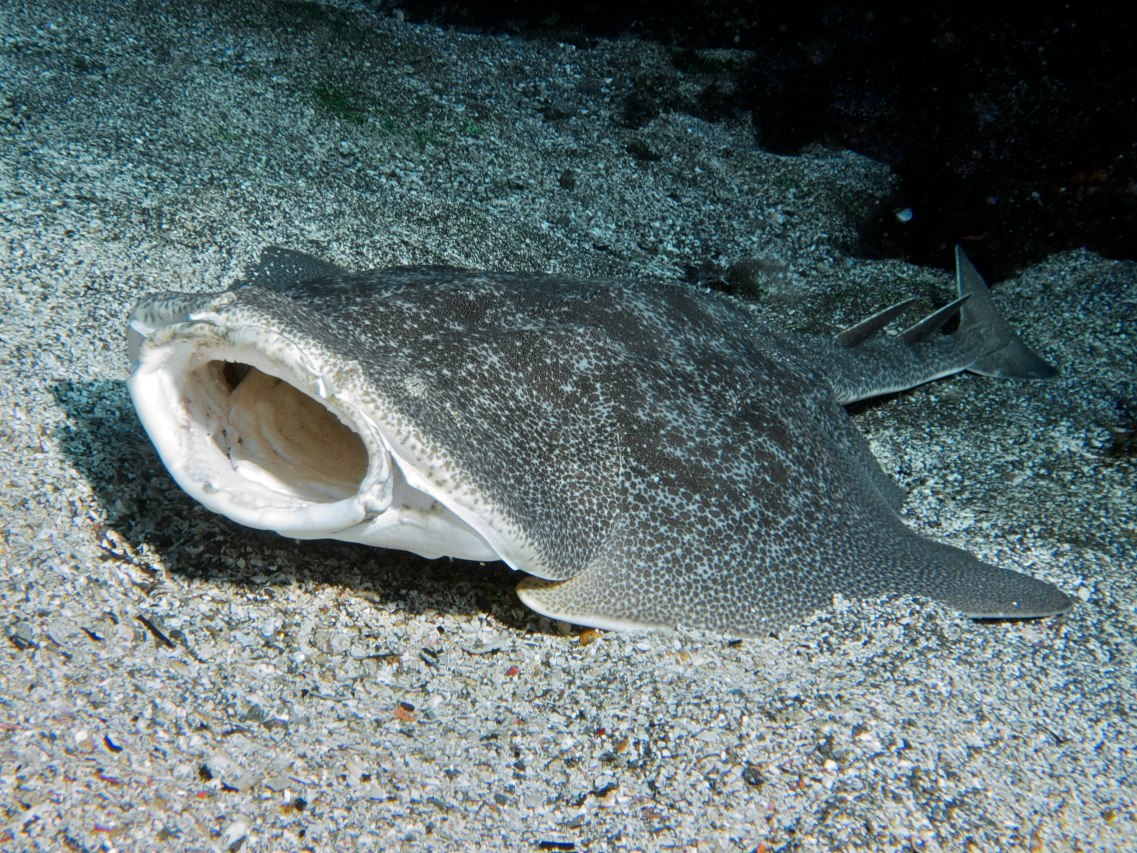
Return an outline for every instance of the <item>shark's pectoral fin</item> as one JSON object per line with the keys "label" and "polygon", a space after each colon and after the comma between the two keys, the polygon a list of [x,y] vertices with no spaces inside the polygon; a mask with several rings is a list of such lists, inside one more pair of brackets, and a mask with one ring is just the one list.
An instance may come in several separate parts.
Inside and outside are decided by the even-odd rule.
{"label": "shark's pectoral fin", "polygon": [[1022,619],[1062,614],[1070,609],[1073,601],[1050,583],[984,563],[962,550],[911,535],[907,539],[912,548],[908,562],[879,561],[874,553],[866,560],[831,566],[831,572],[813,575],[813,583],[803,583],[801,572],[740,565],[736,572],[725,572],[719,565],[709,578],[698,572],[618,566],[604,559],[568,580],[554,581],[526,577],[516,588],[522,602],[542,615],[565,622],[611,630],[654,630],[687,626],[746,636],[768,636],[831,602],[834,593],[854,599],[869,599],[888,594],[906,594],[939,601],[974,619]]}
{"label": "shark's pectoral fin", "polygon": [[648,560],[627,559],[633,552],[651,552],[647,535],[637,541],[634,549],[617,546],[602,554],[577,575],[559,582],[527,577],[516,588],[522,602],[544,616],[574,624],[610,630],[651,630],[687,627],[751,637],[767,637],[831,602],[832,589],[812,572],[804,578],[794,568],[776,567],[768,569],[752,561],[739,563],[727,555],[720,563],[705,558],[712,537],[701,538],[698,531],[686,530],[692,553],[685,558],[681,546],[666,554],[658,551]]}
{"label": "shark's pectoral fin", "polygon": [[568,580],[552,581],[529,577],[518,583],[517,594],[526,606],[546,617],[574,624],[616,631],[673,629],[685,627],[751,636],[768,636],[785,627],[790,618],[774,618],[773,614],[796,618],[827,603],[824,599],[813,602],[800,612],[789,612],[782,601],[758,601],[753,608],[748,608],[740,595],[745,589],[721,583],[724,578],[713,578],[704,586],[697,578],[672,570],[626,571],[606,562],[592,566]]}
{"label": "shark's pectoral fin", "polygon": [[[1053,585],[1018,572],[990,565],[955,547],[920,537],[905,525],[889,505],[890,501],[868,482],[861,482],[856,499],[842,502],[843,515],[828,514],[835,522],[823,532],[812,525],[779,524],[759,511],[728,515],[733,504],[705,500],[710,517],[722,520],[722,527],[677,524],[665,498],[621,516],[605,542],[581,572],[565,580],[524,579],[516,590],[523,603],[543,615],[566,622],[612,630],[672,629],[683,626],[753,637],[767,636],[830,604],[836,594],[856,601],[888,595],[909,595],[938,601],[974,619],[1035,618],[1069,611],[1073,601]],[[731,541],[724,535],[727,530],[742,531]]]}
{"label": "shark's pectoral fin", "polygon": [[648,630],[675,627],[675,623],[662,619],[660,613],[635,597],[619,599],[615,595],[609,580],[598,567],[593,567],[568,580],[550,581],[528,576],[517,585],[517,593],[522,602],[531,609],[546,617],[574,624],[613,630]]}

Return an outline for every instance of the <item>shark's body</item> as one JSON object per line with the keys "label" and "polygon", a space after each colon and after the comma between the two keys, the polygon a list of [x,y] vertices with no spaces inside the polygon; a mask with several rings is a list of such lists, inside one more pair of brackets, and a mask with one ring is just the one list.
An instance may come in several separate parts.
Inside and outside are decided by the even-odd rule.
{"label": "shark's body", "polygon": [[[746,635],[768,634],[830,603],[835,593],[854,599],[901,592],[941,600],[974,617],[1040,616],[1064,612],[1071,601],[1050,584],[980,562],[967,552],[917,536],[899,518],[900,491],[877,465],[842,405],[961,371],[1028,378],[1054,374],[995,313],[985,284],[959,252],[960,303],[899,337],[875,334],[897,312],[883,312],[829,340],[772,329],[730,298],[671,284],[405,267],[350,274],[287,250],[269,250],[245,286],[217,295],[166,294],[144,298],[131,317],[132,348],[137,364],[129,386],[142,420],[173,477],[197,500],[239,522],[298,538],[325,537],[478,560],[500,559],[531,576],[518,587],[522,601],[543,614],[577,623],[617,629],[684,625]],[[935,333],[944,318],[959,311],[961,326],[952,336]]]}

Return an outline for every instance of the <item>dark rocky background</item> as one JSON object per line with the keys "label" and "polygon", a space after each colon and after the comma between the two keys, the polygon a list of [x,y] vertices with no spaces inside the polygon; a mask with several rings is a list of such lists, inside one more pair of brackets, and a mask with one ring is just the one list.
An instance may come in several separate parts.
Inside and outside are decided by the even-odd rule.
{"label": "dark rocky background", "polygon": [[[673,46],[674,77],[655,73],[638,76],[623,115],[629,126],[646,123],[662,110],[684,110],[714,121],[743,114],[752,122],[755,144],[774,152],[793,153],[815,144],[851,149],[888,163],[900,178],[898,190],[863,227],[859,249],[865,257],[900,256],[921,264],[945,266],[957,241],[996,279],[1062,249],[1083,246],[1112,258],[1137,258],[1137,13],[1129,2],[1035,3],[1014,12],[974,2],[904,3],[749,3],[730,0],[661,0],[614,3],[577,0],[535,4],[519,0],[468,3],[407,0],[379,6],[398,9],[410,19],[572,42],[584,47],[597,38],[633,34]],[[707,81],[697,99],[681,97],[679,82],[694,73]],[[722,47],[743,51],[724,59]]]}

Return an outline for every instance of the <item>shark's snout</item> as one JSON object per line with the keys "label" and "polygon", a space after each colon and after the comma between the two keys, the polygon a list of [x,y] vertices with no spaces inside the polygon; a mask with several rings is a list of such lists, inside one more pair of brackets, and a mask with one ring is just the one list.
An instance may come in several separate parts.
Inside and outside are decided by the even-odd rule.
{"label": "shark's snout", "polygon": [[127,342],[136,366],[128,385],[141,420],[166,466],[184,490],[211,509],[239,523],[296,538],[333,538],[407,549],[429,556],[452,554],[486,560],[495,557],[480,537],[426,493],[411,486],[378,427],[356,407],[332,365],[323,364],[317,348],[298,349],[285,334],[255,325],[245,316],[228,317],[223,311],[231,301],[172,295],[145,299],[130,317]]}

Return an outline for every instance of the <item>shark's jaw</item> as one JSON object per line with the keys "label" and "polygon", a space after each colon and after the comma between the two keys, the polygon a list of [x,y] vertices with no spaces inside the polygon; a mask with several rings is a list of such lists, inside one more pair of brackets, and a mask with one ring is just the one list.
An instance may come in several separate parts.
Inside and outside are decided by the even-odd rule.
{"label": "shark's jaw", "polygon": [[378,426],[354,404],[338,371],[325,369],[318,354],[298,347],[281,335],[265,328],[222,322],[216,303],[190,309],[142,302],[130,320],[130,350],[136,364],[128,384],[137,412],[164,464],[182,489],[207,507],[239,523],[299,539],[329,538],[407,550],[429,558],[448,556],[479,560],[498,560],[498,555],[474,528],[452,511],[418,474],[399,457]]}

